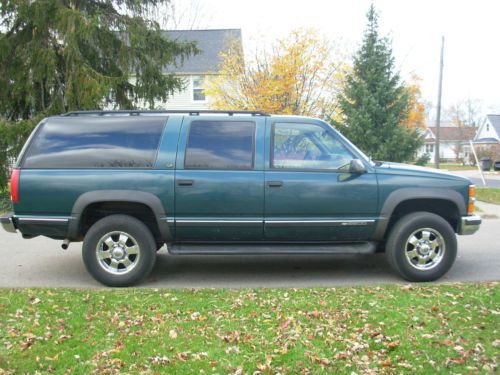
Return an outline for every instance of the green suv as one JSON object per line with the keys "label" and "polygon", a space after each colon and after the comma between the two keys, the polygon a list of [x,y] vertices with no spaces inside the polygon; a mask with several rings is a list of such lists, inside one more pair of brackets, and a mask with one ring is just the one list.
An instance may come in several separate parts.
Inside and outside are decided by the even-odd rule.
{"label": "green suv", "polygon": [[33,132],[20,155],[12,175],[11,194],[14,212],[2,217],[1,222],[7,231],[20,232],[25,239],[41,235],[62,240],[65,249],[71,241],[83,241],[83,260],[90,274],[101,283],[112,286],[126,286],[138,283],[149,274],[155,263],[156,251],[165,244],[171,254],[276,254],[372,253],[384,250],[389,263],[405,280],[426,281],[438,279],[451,268],[457,253],[456,234],[471,234],[478,230],[482,219],[474,214],[474,187],[467,179],[437,170],[407,165],[372,161],[330,125],[318,119],[290,116],[270,116],[260,111],[104,111],[74,112],[44,119]]}

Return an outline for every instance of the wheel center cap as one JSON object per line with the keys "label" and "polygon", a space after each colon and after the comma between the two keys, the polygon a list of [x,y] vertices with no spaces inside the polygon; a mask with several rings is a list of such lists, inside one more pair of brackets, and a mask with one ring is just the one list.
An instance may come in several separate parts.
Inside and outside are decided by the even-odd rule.
{"label": "wheel center cap", "polygon": [[417,251],[422,255],[426,255],[430,252],[431,248],[430,244],[427,242],[422,242],[424,243],[419,243],[417,247]]}
{"label": "wheel center cap", "polygon": [[113,258],[118,259],[122,259],[125,254],[125,252],[123,248],[118,246],[113,249],[112,254]]}

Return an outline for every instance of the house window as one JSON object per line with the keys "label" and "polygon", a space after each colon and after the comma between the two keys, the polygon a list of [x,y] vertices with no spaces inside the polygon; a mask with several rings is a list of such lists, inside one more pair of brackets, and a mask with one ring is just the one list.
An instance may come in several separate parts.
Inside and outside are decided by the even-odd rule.
{"label": "house window", "polygon": [[194,76],[192,77],[193,97],[193,101],[205,101],[206,99],[203,86],[204,84],[204,76]]}
{"label": "house window", "polygon": [[433,153],[434,151],[434,145],[432,144],[426,144],[425,147],[425,152],[428,153]]}

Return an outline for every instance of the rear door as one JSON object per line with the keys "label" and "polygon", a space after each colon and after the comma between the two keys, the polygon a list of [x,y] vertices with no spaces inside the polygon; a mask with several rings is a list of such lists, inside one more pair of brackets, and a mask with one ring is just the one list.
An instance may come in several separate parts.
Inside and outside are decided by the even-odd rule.
{"label": "rear door", "polygon": [[265,184],[265,239],[270,240],[307,242],[312,241],[361,241],[369,239],[373,233],[376,222],[378,191],[376,175],[367,164],[367,173],[357,174],[349,172],[349,164],[356,156],[354,150],[327,124],[319,121],[310,123],[299,119],[286,119],[282,122],[271,118],[267,127],[267,134]]}
{"label": "rear door", "polygon": [[265,124],[262,118],[247,116],[237,118],[216,116],[200,118],[191,116],[184,118],[178,148],[175,182],[175,214],[176,240],[180,242],[205,241],[225,242],[230,241],[260,241],[263,237],[264,190],[263,185],[263,155]]}

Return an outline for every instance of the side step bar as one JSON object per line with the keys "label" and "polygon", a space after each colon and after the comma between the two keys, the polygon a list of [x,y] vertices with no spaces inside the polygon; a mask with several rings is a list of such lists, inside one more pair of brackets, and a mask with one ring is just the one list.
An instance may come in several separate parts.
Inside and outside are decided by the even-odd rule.
{"label": "side step bar", "polygon": [[375,242],[360,242],[356,243],[323,244],[291,244],[287,245],[281,244],[195,244],[175,244],[168,246],[169,253],[179,255],[250,255],[301,254],[370,254],[375,253],[377,247]]}

